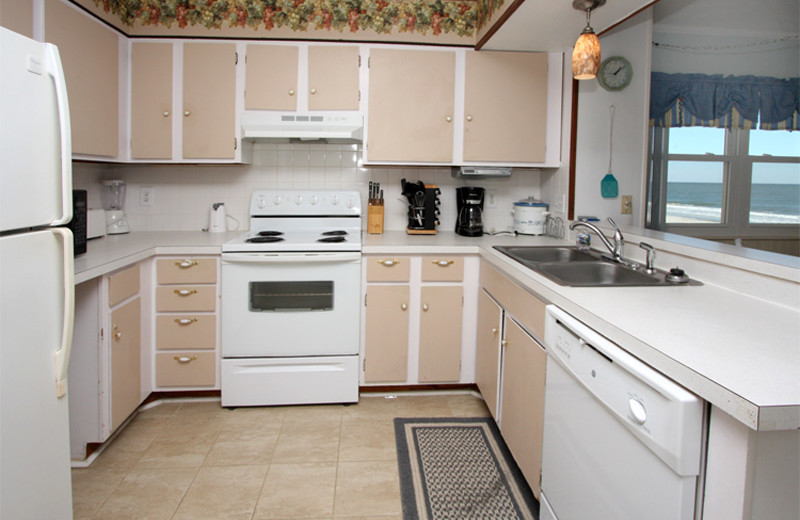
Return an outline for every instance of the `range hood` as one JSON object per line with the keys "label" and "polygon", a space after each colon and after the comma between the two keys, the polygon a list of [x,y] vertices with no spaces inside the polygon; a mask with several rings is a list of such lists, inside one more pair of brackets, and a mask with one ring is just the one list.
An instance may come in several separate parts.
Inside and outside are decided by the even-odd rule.
{"label": "range hood", "polygon": [[363,142],[363,115],[355,113],[317,113],[305,114],[270,112],[249,110],[243,112],[242,121],[242,138],[247,141],[260,142],[322,142],[347,144]]}

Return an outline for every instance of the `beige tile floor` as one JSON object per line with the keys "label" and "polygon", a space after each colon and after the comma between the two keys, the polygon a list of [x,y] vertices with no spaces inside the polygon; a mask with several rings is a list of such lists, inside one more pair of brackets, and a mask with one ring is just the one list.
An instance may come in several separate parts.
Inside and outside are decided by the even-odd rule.
{"label": "beige tile floor", "polygon": [[358,404],[224,409],[215,401],[165,402],[140,412],[88,467],[72,469],[74,519],[256,520],[273,519],[401,520],[401,507],[393,422],[394,417],[484,416],[489,414],[482,400],[469,394],[400,395],[392,399],[367,394]]}

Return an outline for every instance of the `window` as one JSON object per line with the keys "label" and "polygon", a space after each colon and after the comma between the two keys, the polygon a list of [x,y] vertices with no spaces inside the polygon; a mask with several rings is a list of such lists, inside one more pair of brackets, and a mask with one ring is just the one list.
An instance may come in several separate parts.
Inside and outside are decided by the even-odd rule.
{"label": "window", "polygon": [[651,128],[651,152],[647,224],[651,228],[692,236],[722,239],[773,237],[798,237],[800,232],[800,132],[781,130],[759,130],[694,127]]}

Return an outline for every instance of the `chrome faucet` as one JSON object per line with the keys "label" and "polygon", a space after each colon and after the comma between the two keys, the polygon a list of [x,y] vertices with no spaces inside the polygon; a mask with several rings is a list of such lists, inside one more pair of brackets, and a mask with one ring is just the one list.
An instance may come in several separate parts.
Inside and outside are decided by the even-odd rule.
{"label": "chrome faucet", "polygon": [[621,231],[612,218],[607,218],[608,222],[614,227],[613,244],[596,225],[589,222],[582,221],[574,222],[570,225],[570,229],[573,230],[577,227],[583,226],[595,232],[612,255],[612,259],[617,262],[627,264],[629,263],[622,258],[624,247],[624,238]]}

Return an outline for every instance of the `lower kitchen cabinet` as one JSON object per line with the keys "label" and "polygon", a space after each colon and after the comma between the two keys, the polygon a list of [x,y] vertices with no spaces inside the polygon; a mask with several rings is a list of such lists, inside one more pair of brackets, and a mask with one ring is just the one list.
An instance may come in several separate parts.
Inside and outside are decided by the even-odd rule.
{"label": "lower kitchen cabinet", "polygon": [[545,303],[504,277],[485,262],[480,267],[481,288],[478,301],[478,314],[476,336],[476,382],[490,411],[497,422],[503,438],[537,499],[540,493],[546,357],[545,349],[536,338],[544,338]]}
{"label": "lower kitchen cabinet", "polygon": [[141,374],[141,300],[137,297],[113,311],[111,315],[111,335],[109,348],[111,355],[111,431],[115,430],[140,404],[141,388],[140,384]]}
{"label": "lower kitchen cabinet", "polygon": [[462,353],[465,347],[463,334],[464,290],[463,284],[465,259],[461,257],[415,256],[364,256],[366,286],[364,318],[365,326],[363,365],[365,384],[425,384],[462,382]]}

